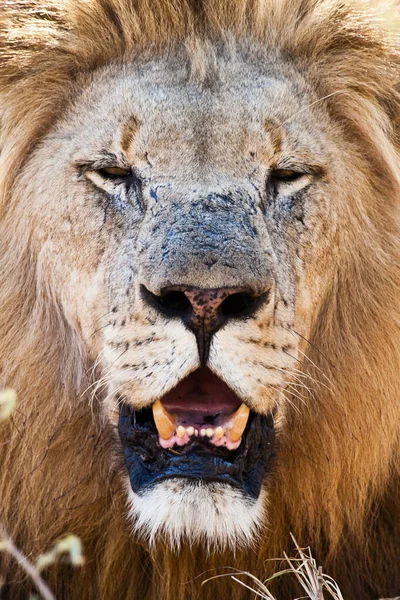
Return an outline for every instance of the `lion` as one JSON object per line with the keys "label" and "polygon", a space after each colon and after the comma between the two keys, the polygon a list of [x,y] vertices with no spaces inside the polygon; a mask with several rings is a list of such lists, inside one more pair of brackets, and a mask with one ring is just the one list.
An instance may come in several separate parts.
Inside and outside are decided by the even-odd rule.
{"label": "lion", "polygon": [[[240,568],[264,580],[281,566],[271,560],[293,552],[292,534],[338,582],[346,599],[373,599],[400,594],[400,402],[399,62],[396,6],[356,0],[84,0],[20,0],[2,3],[0,19],[0,174],[0,383],[15,390],[19,402],[11,420],[1,424],[1,522],[20,549],[33,559],[69,531],[83,541],[86,565],[76,572],[61,561],[43,574],[58,599],[79,600],[249,598],[251,593],[224,576],[201,585],[204,579]],[[1,565],[3,598],[26,599],[33,584],[4,554]],[[275,596],[284,600],[300,595],[296,582],[284,576],[273,582]]]}

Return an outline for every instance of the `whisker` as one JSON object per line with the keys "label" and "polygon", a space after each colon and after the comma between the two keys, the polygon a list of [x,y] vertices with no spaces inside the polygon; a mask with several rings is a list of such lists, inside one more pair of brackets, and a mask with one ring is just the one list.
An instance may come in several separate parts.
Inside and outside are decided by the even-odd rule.
{"label": "whisker", "polygon": [[332,364],[329,360],[316,345],[311,342],[301,334],[294,329],[292,329],[293,332],[305,341],[319,353],[328,363],[328,364],[334,368],[336,368],[334,364]]}
{"label": "whisker", "polygon": [[281,122],[277,128],[281,127],[289,122],[298,115],[324,100],[341,93],[346,93],[346,90],[337,90],[335,91],[330,93],[310,103],[304,107],[303,107],[294,113],[284,121],[282,123]]}
{"label": "whisker", "polygon": [[303,371],[292,367],[291,369],[287,369],[283,368],[282,369],[289,373],[295,373],[298,377],[308,379],[314,383],[319,386],[320,385],[326,388],[328,391],[333,392],[332,388],[328,386],[323,382],[311,376],[307,371]]}
{"label": "whisker", "polygon": [[290,384],[291,385],[295,385],[298,387],[300,387],[308,391],[310,394],[313,393],[313,390],[302,381],[297,378],[294,374],[291,375],[295,378],[295,382],[291,381]]}
{"label": "whisker", "polygon": [[285,395],[284,390],[280,390],[278,389],[274,386],[272,384],[266,383],[265,385],[271,389],[272,389],[284,398],[285,402],[286,400],[298,414],[301,414],[301,412],[297,406],[292,402],[292,400]]}
{"label": "whisker", "polygon": [[122,395],[121,397],[117,399],[116,396],[118,394],[122,391],[127,384],[129,382],[123,382],[115,389],[111,391],[106,395],[104,399],[104,403],[106,404],[111,400],[115,401],[114,402],[114,411],[118,411],[120,407],[123,403],[124,401]]}
{"label": "whisker", "polygon": [[[324,370],[314,363],[310,357],[299,349],[298,348],[298,352],[304,356],[316,369],[320,371],[323,377],[327,380],[329,384],[333,387],[333,383],[326,374]],[[331,390],[332,392],[332,388],[327,388]]]}
{"label": "whisker", "polygon": [[[314,366],[326,379],[329,383],[331,385],[333,385],[331,381],[325,373],[323,369],[317,365],[312,360],[309,356],[299,349],[298,348],[298,352]],[[285,350],[282,351],[293,359],[301,364],[302,361],[299,358],[295,357],[289,353]]]}
{"label": "whisker", "polygon": [[[98,353],[98,354],[93,364],[89,364],[91,365],[86,368],[85,374],[86,378],[90,381],[92,380],[94,376],[94,372],[100,360],[101,355],[104,353],[104,349]],[[86,389],[81,395],[81,397],[86,393]]]}
{"label": "whisker", "polygon": [[[113,312],[112,310],[111,310],[94,320],[93,324],[95,324]],[[108,323],[102,327],[99,328],[94,331],[90,335],[85,341],[86,341],[90,340],[93,335],[102,329],[102,328],[107,326],[111,324],[109,323]]]}
{"label": "whisker", "polygon": [[92,405],[96,396],[96,393],[110,381],[111,375],[111,371],[114,364],[127,352],[128,348],[125,348],[120,355],[116,357],[114,361],[109,365],[107,367],[106,371],[102,373],[102,376],[91,384],[82,394],[82,396],[86,394],[90,389],[94,388],[89,400],[89,404]]}
{"label": "whisker", "polygon": [[113,312],[111,309],[110,311],[109,311],[103,315],[99,317],[96,319],[95,319],[94,323],[95,323],[107,316]]}
{"label": "whisker", "polygon": [[111,326],[111,323],[108,323],[100,327],[93,331],[89,337],[85,339],[85,342],[87,342],[97,333],[103,329],[105,329],[107,327]]}
{"label": "whisker", "polygon": [[302,394],[299,392],[292,389],[292,384],[289,384],[285,391],[287,391],[292,395],[300,400],[300,403],[301,401],[303,405],[307,406],[307,401],[306,403],[307,398]]}
{"label": "whisker", "polygon": [[[288,385],[288,390],[299,398],[299,399],[303,399],[303,403],[306,404],[309,397],[313,396],[313,392],[307,387],[301,384],[297,384],[292,382]],[[293,387],[298,388],[305,389],[308,393],[309,395],[307,396],[303,394],[296,390],[296,392],[292,389]]]}
{"label": "whisker", "polygon": [[[333,383],[326,374],[322,368],[315,364],[309,356],[299,349],[298,348],[298,352],[312,364],[317,370],[321,372],[330,385],[333,386]],[[311,342],[302,336],[296,330],[286,327],[282,327],[285,329],[295,337],[295,335],[302,337],[305,341],[311,345]],[[284,350],[282,351],[287,354],[299,362],[301,361],[292,356]],[[330,363],[326,357],[324,357],[330,366],[336,367]],[[320,350],[315,346],[313,346],[317,349],[322,356],[324,356]],[[331,391],[333,389],[327,388]]]}

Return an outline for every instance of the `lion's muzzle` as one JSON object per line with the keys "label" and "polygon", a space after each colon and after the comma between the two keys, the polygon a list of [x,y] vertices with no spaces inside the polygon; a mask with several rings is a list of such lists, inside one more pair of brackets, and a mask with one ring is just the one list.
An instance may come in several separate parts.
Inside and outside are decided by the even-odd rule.
{"label": "lion's muzzle", "polygon": [[[132,489],[135,494],[144,495],[166,480],[179,479],[210,487],[223,484],[253,506],[259,498],[262,484],[271,463],[274,435],[274,426],[271,405],[261,414],[250,411],[251,402],[246,390],[230,389],[225,377],[226,366],[215,367],[215,360],[224,353],[218,347],[217,337],[232,331],[232,340],[247,336],[248,329],[273,312],[276,285],[268,238],[263,217],[254,190],[246,191],[245,184],[229,193],[207,193],[200,196],[198,191],[189,189],[178,199],[173,186],[165,183],[150,192],[146,215],[152,234],[149,240],[140,239],[138,245],[138,278],[133,312],[148,321],[152,333],[167,329],[171,346],[166,340],[155,359],[156,346],[147,348],[153,365],[143,378],[152,377],[156,371],[160,380],[168,375],[174,375],[174,386],[163,386],[161,393],[148,394],[145,404],[134,408],[134,390],[120,404],[119,433]],[[177,339],[183,339],[191,358],[190,366],[185,363],[185,348]],[[161,366],[170,349],[171,359],[162,372]],[[180,361],[172,368],[172,361],[182,352]],[[197,343],[197,357],[194,352],[195,339]]]}

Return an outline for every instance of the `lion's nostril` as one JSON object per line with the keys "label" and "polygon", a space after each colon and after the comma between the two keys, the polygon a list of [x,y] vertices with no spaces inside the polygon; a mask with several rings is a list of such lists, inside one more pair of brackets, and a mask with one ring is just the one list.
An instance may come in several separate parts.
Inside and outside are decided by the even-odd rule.
{"label": "lion's nostril", "polygon": [[220,314],[227,318],[231,318],[240,317],[246,313],[250,309],[251,309],[256,299],[254,296],[250,296],[250,294],[233,294],[224,300],[219,308]]}
{"label": "lion's nostril", "polygon": [[168,290],[162,291],[160,295],[153,294],[146,287],[142,285],[141,290],[142,297],[152,306],[164,315],[172,317],[177,316],[182,318],[188,315],[192,312],[192,307],[191,303],[184,292],[176,290]]}
{"label": "lion's nostril", "polygon": [[177,291],[170,291],[158,297],[158,301],[161,307],[166,310],[178,313],[186,313],[191,311],[191,304],[189,300],[183,292]]}
{"label": "lion's nostril", "polygon": [[230,318],[239,318],[245,316],[254,312],[258,306],[264,299],[260,296],[256,296],[246,293],[234,293],[227,297],[222,303],[219,308],[220,314],[227,319]]}

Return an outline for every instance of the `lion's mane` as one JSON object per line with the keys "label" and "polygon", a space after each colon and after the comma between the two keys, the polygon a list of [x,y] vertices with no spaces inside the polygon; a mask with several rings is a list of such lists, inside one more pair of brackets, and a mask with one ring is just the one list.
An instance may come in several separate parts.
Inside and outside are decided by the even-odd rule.
{"label": "lion's mane", "polygon": [[[201,588],[199,575],[208,569],[232,565],[264,578],[276,564],[265,561],[291,551],[290,531],[301,545],[310,545],[318,560],[341,584],[345,597],[358,599],[400,593],[400,500],[400,390],[399,131],[398,57],[394,27],[397,16],[375,2],[327,0],[54,0],[3,0],[0,7],[0,363],[2,384],[16,388],[19,404],[10,422],[1,425],[0,462],[0,516],[14,541],[32,557],[68,531],[82,536],[87,561],[83,571],[73,573],[64,566],[51,569],[47,576],[58,597],[73,600],[138,598],[248,598],[247,591],[223,578]],[[125,518],[125,495],[113,466],[113,433],[100,417],[96,398],[89,408],[91,374],[83,344],[64,318],[55,291],[46,282],[37,248],[33,246],[26,218],[13,194],[13,184],[25,160],[72,99],[82,76],[111,61],[133,60],[138,53],[155,54],[184,40],[198,69],[203,68],[204,49],[211,40],[231,34],[258,38],[294,59],[325,106],[330,117],[341,123],[343,135],[354,147],[355,180],[343,263],[317,321],[304,368],[316,382],[309,385],[309,398],[300,415],[290,407],[268,507],[268,522],[260,548],[238,550],[236,555],[206,556],[201,547],[186,548],[177,556],[161,546],[149,550],[131,537]],[[27,589],[21,574],[4,559],[1,570],[6,575],[5,598],[25,598]],[[282,598],[299,593],[281,585]]]}

